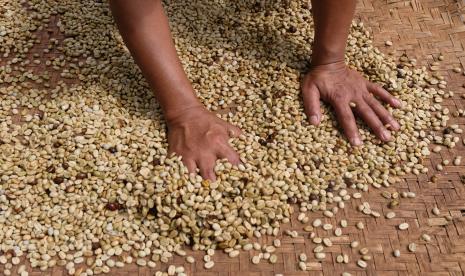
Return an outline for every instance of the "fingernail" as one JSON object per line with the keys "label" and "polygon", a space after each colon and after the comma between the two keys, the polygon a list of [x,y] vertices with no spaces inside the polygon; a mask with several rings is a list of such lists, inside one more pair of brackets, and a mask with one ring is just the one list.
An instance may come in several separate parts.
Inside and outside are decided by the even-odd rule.
{"label": "fingernail", "polygon": [[312,115],[309,120],[312,125],[317,125],[319,122],[318,116],[316,115]]}
{"label": "fingernail", "polygon": [[400,108],[402,105],[401,101],[397,100],[399,99],[394,99],[393,101],[394,105]]}
{"label": "fingernail", "polygon": [[400,129],[400,126],[398,122],[396,121],[392,121],[391,123],[392,127],[396,130]]}
{"label": "fingernail", "polygon": [[361,139],[358,137],[353,138],[351,140],[351,144],[354,146],[360,146],[362,143]]}
{"label": "fingernail", "polygon": [[390,140],[391,136],[390,132],[387,130],[383,130],[381,134],[382,139],[385,141],[386,141]]}

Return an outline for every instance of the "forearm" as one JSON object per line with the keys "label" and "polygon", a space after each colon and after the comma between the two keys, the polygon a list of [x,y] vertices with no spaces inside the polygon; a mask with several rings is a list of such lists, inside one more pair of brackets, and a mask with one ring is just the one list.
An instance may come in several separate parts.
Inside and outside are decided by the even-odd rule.
{"label": "forearm", "polygon": [[155,92],[155,95],[163,110],[166,118],[176,117],[179,112],[188,108],[201,105],[196,96],[178,58],[169,27],[168,20],[164,12],[161,1],[157,0],[110,0],[110,4],[112,12],[121,34],[136,63],[137,63],[148,82]]}
{"label": "forearm", "polygon": [[321,65],[344,61],[344,54],[351,23],[355,12],[356,0],[312,0],[312,6],[315,29],[315,33],[312,57],[312,65]]}

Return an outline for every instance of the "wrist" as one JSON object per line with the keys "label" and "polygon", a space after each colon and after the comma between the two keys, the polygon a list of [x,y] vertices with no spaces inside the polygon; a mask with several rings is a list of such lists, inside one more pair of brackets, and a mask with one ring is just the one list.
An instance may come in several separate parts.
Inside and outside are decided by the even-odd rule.
{"label": "wrist", "polygon": [[333,72],[345,70],[347,68],[347,64],[346,66],[345,61],[334,61],[336,62],[331,62],[319,64],[317,62],[316,64],[312,62],[310,66],[310,71],[331,71]]}
{"label": "wrist", "polygon": [[194,90],[190,87],[181,90],[178,86],[177,89],[169,89],[170,93],[169,95],[164,94],[163,97],[158,96],[157,98],[162,108],[164,117],[168,124],[175,120],[190,109],[201,108],[205,108],[195,95]]}
{"label": "wrist", "polygon": [[334,49],[315,46],[312,55],[311,64],[312,66],[321,65],[340,63],[344,63],[345,61],[345,49]]}
{"label": "wrist", "polygon": [[197,101],[192,103],[178,107],[173,107],[164,109],[164,116],[166,121],[168,125],[172,125],[180,122],[186,119],[192,119],[192,114],[196,112],[201,112],[206,110],[205,107],[199,102]]}

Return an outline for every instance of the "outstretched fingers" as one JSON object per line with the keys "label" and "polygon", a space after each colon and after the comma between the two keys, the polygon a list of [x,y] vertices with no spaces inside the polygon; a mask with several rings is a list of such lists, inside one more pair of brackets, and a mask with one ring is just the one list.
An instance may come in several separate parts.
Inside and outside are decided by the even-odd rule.
{"label": "outstretched fingers", "polygon": [[393,130],[397,130],[396,131],[400,129],[400,125],[399,124],[394,118],[390,112],[377,100],[372,96],[368,96],[365,100],[366,102],[376,114],[379,118],[386,128]]}
{"label": "outstretched fingers", "polygon": [[358,146],[362,144],[362,142],[356,123],[355,118],[348,102],[342,101],[333,101],[332,105],[334,109],[339,123],[342,127],[346,136],[349,140],[350,143],[354,146]]}
{"label": "outstretched fingers", "polygon": [[387,103],[393,107],[398,108],[400,108],[402,104],[401,103],[397,98],[392,95],[387,91],[380,86],[374,83],[368,82],[367,80],[367,88],[369,92],[370,92],[384,102]]}
{"label": "outstretched fingers", "polygon": [[357,113],[366,124],[370,127],[377,137],[381,139],[383,141],[388,141],[391,139],[391,135],[389,131],[386,129],[378,116],[373,110],[365,101],[361,100],[361,101],[357,102],[355,109]]}

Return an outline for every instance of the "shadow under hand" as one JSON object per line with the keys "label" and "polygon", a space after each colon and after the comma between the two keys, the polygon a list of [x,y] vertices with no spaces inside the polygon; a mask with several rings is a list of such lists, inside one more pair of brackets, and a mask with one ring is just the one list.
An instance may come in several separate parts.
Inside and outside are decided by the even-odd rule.
{"label": "shadow under hand", "polygon": [[[286,0],[256,1],[241,0],[237,1],[226,1],[196,0],[192,1],[170,0],[164,4],[169,17],[174,36],[182,38],[190,43],[191,47],[208,47],[220,54],[222,49],[214,49],[220,45],[238,53],[242,57],[250,59],[262,65],[268,62],[286,63],[290,67],[305,73],[310,63],[311,49],[313,41],[313,22],[309,5]],[[303,15],[298,21],[307,23],[304,29],[297,28],[285,14],[290,11],[290,5],[301,5]],[[212,35],[216,41],[213,45],[204,42],[212,43]]]}

